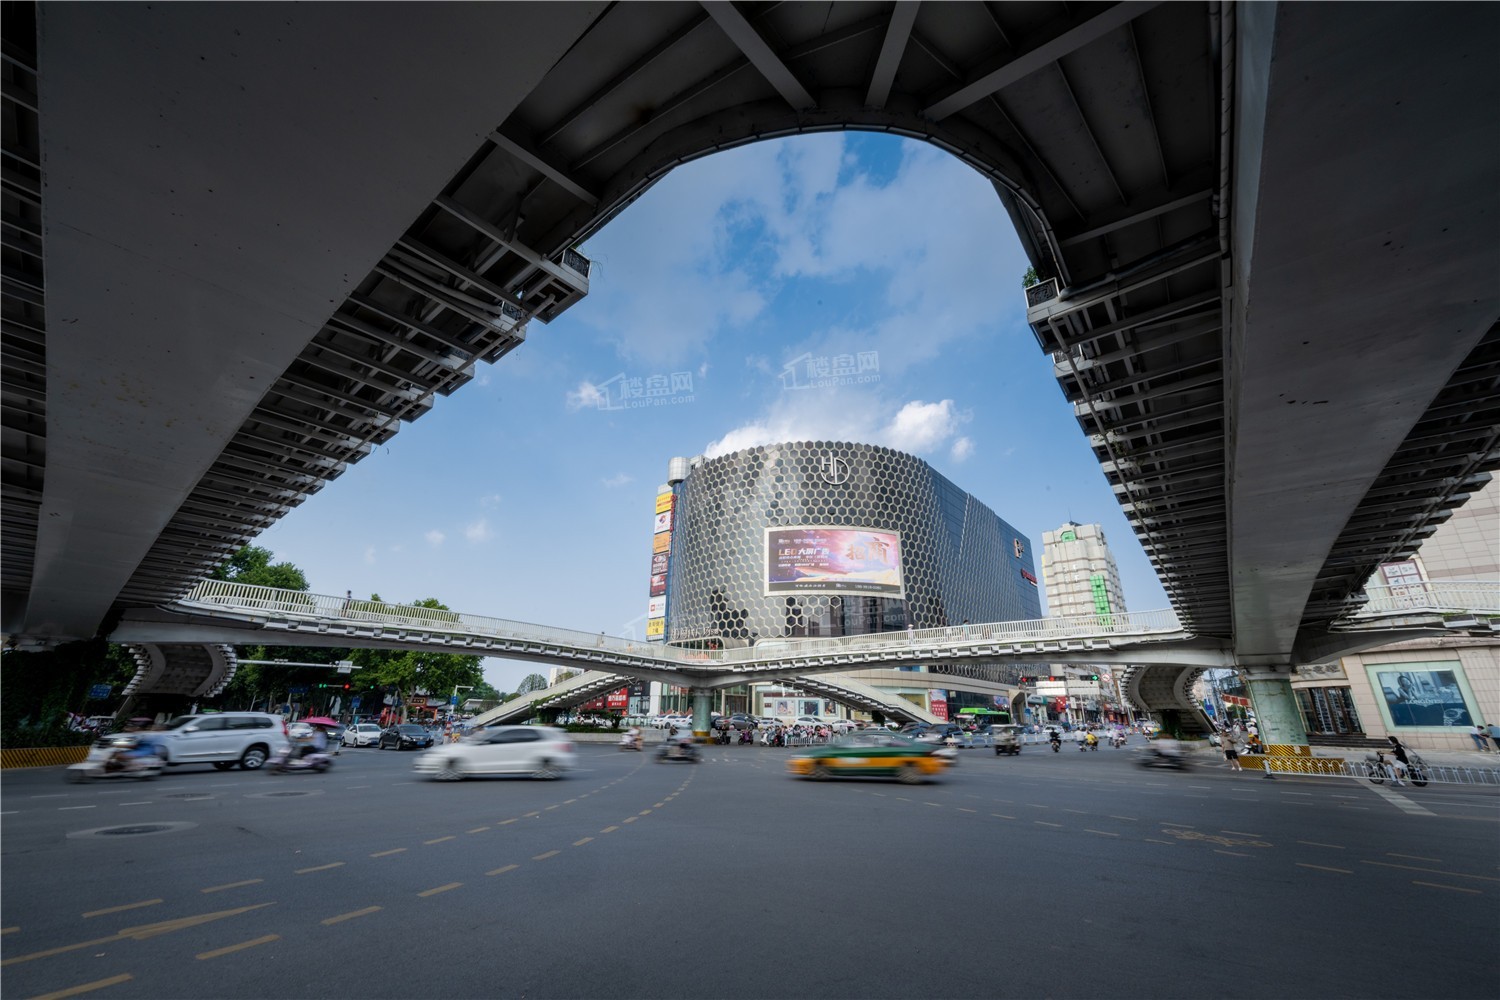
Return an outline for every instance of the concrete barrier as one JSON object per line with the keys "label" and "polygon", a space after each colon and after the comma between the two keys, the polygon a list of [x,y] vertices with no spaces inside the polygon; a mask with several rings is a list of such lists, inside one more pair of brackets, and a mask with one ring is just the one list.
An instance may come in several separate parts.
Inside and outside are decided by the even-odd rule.
{"label": "concrete barrier", "polygon": [[10,748],[0,749],[0,769],[68,765],[82,762],[86,757],[90,749],[89,745],[69,747],[31,748]]}

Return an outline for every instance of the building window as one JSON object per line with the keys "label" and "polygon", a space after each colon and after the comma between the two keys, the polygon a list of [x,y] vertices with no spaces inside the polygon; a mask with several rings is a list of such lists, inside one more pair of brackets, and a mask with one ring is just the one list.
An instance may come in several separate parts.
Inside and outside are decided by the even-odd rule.
{"label": "building window", "polygon": [[1338,735],[1355,735],[1363,733],[1353,701],[1349,686],[1337,687],[1321,687],[1300,689],[1296,692],[1307,732],[1311,734]]}

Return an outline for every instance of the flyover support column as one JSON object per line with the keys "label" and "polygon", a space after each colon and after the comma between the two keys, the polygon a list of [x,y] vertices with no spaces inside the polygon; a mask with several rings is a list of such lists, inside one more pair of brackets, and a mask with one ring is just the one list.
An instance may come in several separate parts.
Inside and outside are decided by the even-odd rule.
{"label": "flyover support column", "polygon": [[693,732],[696,739],[703,740],[707,739],[711,732],[711,718],[713,698],[713,690],[694,688],[690,690],[692,702]]}
{"label": "flyover support column", "polygon": [[1292,666],[1255,666],[1242,668],[1246,686],[1254,705],[1260,737],[1270,753],[1277,754],[1277,747],[1294,748],[1279,751],[1285,755],[1307,755],[1309,743],[1296,698],[1292,689],[1290,678]]}

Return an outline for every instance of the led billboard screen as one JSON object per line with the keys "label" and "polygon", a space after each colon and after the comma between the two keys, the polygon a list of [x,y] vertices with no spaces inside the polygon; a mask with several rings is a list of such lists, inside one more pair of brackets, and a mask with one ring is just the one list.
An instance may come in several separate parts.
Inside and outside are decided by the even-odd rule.
{"label": "led billboard screen", "polygon": [[847,527],[802,526],[766,528],[766,596],[802,593],[821,593],[878,596],[900,599],[905,596],[901,570],[900,537],[899,532]]}

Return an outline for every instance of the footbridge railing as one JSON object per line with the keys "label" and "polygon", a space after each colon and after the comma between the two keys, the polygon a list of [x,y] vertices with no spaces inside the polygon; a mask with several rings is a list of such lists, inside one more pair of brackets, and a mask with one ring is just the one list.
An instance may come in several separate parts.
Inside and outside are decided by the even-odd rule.
{"label": "footbridge railing", "polygon": [[1358,611],[1343,620],[1342,624],[1353,624],[1376,619],[1382,620],[1417,613],[1435,613],[1441,617],[1445,626],[1466,629],[1486,626],[1500,632],[1500,581],[1416,581],[1411,583],[1366,586],[1363,593],[1364,602]]}

